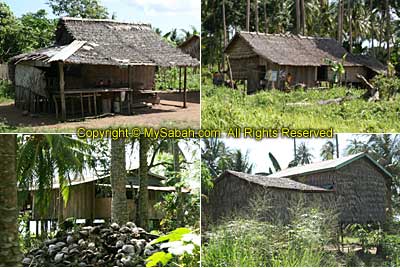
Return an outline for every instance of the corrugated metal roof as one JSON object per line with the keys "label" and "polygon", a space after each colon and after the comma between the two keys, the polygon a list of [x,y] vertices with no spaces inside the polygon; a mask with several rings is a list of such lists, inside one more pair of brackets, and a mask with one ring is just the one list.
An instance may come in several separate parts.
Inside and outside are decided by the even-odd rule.
{"label": "corrugated metal roof", "polygon": [[247,181],[253,183],[269,188],[276,188],[283,189],[300,191],[309,192],[331,192],[325,189],[297,182],[293,180],[286,178],[282,178],[257,175],[253,175],[245,173],[227,170],[224,174],[220,176],[221,179],[228,174],[230,174],[236,177]]}
{"label": "corrugated metal roof", "polygon": [[364,157],[367,159],[386,175],[392,177],[392,175],[383,167],[366,153],[359,153],[331,160],[324,161],[310,164],[302,166],[299,166],[288,168],[270,175],[267,177],[290,177],[315,173],[327,171],[340,169],[340,168],[349,164],[359,159]]}

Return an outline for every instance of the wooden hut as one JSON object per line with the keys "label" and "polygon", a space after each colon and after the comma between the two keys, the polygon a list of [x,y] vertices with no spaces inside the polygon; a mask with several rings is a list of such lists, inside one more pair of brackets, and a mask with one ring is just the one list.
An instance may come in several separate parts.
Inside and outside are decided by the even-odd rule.
{"label": "wooden hut", "polygon": [[198,35],[193,35],[184,42],[177,47],[183,51],[181,52],[183,52],[190,55],[193,58],[200,60],[200,36]]}
{"label": "wooden hut", "polygon": [[268,176],[251,175],[235,172],[226,172],[217,179],[211,197],[210,205],[211,215],[214,220],[237,210],[248,210],[249,201],[256,193],[266,191],[276,200],[272,204],[282,215],[286,215],[288,200],[297,200],[301,196],[309,203],[323,208],[335,204],[338,214],[338,219],[341,224],[347,224],[358,223],[362,224],[376,222],[385,222],[386,193],[385,177],[392,175],[367,154],[361,153],[331,160],[286,169]]}
{"label": "wooden hut", "polygon": [[246,32],[238,32],[232,39],[227,46],[225,51],[232,74],[233,80],[242,80],[247,81],[247,92],[252,93],[263,88],[284,88],[285,81],[288,81],[289,85],[303,84],[309,87],[316,87],[322,82],[327,81],[334,82],[334,74],[327,62],[327,59],[338,62],[342,62],[342,57],[346,55],[345,59],[343,63],[346,71],[345,75],[341,78],[343,82],[356,84],[361,83],[356,76],[358,74],[362,75],[368,79],[372,77],[376,74],[385,71],[385,66],[374,58],[368,56],[356,55],[347,52],[336,40],[329,38],[301,36],[297,35],[269,34]]}
{"label": "wooden hut", "polygon": [[[158,67],[180,67],[185,68],[199,65],[199,62],[166,42],[158,34],[154,32],[149,24],[136,24],[107,20],[72,18],[61,18],[57,26],[55,43],[53,46],[17,56],[11,59],[9,65],[11,78],[15,87],[15,102],[17,107],[33,112],[55,112],[58,117],[59,110],[63,119],[70,117],[83,117],[111,113],[118,113],[131,114],[131,109],[140,102],[157,102],[157,97],[153,91],[155,87],[155,72]],[[186,107],[186,87],[185,84],[183,97]]]}
{"label": "wooden hut", "polygon": [[[27,201],[23,206],[22,211],[31,210],[32,214],[31,220],[36,221],[53,221],[57,220],[61,206],[63,210],[62,216],[65,218],[87,219],[85,220],[103,219],[107,220],[111,218],[111,185],[107,182],[108,177],[100,179],[96,178],[73,181],[69,188],[69,198],[66,206],[60,205],[60,193],[58,184],[54,184],[50,192],[50,199],[48,208],[45,212],[35,206],[36,189],[30,190]],[[167,178],[149,172],[149,184],[148,188],[149,192],[148,208],[149,220],[153,222],[158,222],[162,219],[163,215],[162,211],[156,210],[153,206],[161,200],[163,195],[175,191],[175,187],[163,186],[161,182]],[[139,187],[136,176],[128,174],[127,179],[126,191],[128,204],[129,219],[135,221],[136,215],[137,196]],[[190,190],[183,189],[184,193]]]}
{"label": "wooden hut", "polygon": [[308,204],[323,200],[328,203],[332,198],[332,191],[318,187],[316,187],[301,183],[285,178],[275,178],[257,175],[252,175],[228,170],[215,180],[213,189],[209,197],[209,202],[206,209],[212,222],[218,221],[221,218],[233,216],[253,216],[252,213],[251,203],[255,202],[259,203],[265,201],[269,204],[258,204],[261,206],[272,206],[275,212],[274,215],[284,222],[289,219],[289,210],[291,205],[303,201]]}

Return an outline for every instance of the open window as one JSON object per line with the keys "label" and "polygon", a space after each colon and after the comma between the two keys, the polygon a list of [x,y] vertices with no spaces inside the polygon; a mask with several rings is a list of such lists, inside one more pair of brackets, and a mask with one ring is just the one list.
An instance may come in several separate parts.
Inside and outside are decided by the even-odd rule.
{"label": "open window", "polygon": [[317,69],[317,80],[320,81],[327,81],[328,79],[328,66],[319,66]]}

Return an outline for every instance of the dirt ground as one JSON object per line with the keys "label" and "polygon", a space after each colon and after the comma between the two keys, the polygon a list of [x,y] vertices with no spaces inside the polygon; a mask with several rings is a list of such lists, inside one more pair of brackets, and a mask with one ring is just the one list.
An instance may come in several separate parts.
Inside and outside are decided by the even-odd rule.
{"label": "dirt ground", "polygon": [[125,127],[133,127],[137,126],[142,127],[173,127],[182,128],[187,127],[196,128],[200,128],[200,103],[188,102],[186,110],[182,108],[182,102],[174,100],[168,100],[162,99],[160,104],[156,105],[150,108],[133,109],[134,114],[129,116],[125,115],[117,115],[93,119],[86,119],[82,121],[74,122],[59,122],[54,115],[45,114],[35,115],[23,115],[23,111],[16,108],[12,102],[0,104],[0,124],[4,125],[5,133],[9,128],[11,132],[65,132],[74,133],[77,127],[94,128]]}

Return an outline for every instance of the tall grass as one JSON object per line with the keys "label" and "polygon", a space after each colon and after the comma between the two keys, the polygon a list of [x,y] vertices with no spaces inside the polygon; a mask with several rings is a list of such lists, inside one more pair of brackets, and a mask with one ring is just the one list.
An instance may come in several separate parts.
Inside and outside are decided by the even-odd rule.
{"label": "tall grass", "polygon": [[325,246],[331,243],[335,239],[334,228],[331,220],[333,216],[320,212],[316,209],[297,209],[294,213],[291,221],[287,224],[274,223],[255,220],[241,219],[230,220],[212,228],[210,233],[206,237],[203,245],[202,266],[221,266],[225,267],[230,266],[236,267],[265,266],[338,266],[335,257],[331,252],[325,250]]}
{"label": "tall grass", "polygon": [[14,90],[11,83],[9,81],[5,80],[0,80],[0,103],[6,102],[13,101],[14,97]]}
{"label": "tall grass", "polygon": [[[222,87],[213,87],[212,85],[202,84],[202,127],[207,128],[227,130],[232,127],[277,128],[285,127],[298,128],[328,128],[333,127],[336,132],[400,132],[400,110],[399,105],[400,97],[396,96],[389,100],[382,100],[378,102],[368,102],[359,98],[365,91],[358,89],[352,89],[340,87],[327,90],[297,90],[287,93],[276,90],[262,91],[254,95],[247,96],[240,91]],[[317,104],[321,100],[333,99],[345,96],[352,96],[356,99],[346,101],[341,104],[333,104],[323,105]]]}
{"label": "tall grass", "polygon": [[[178,89],[179,87],[179,68],[173,67],[175,68],[161,68],[157,71],[156,76],[156,84],[157,90]],[[200,90],[200,73],[199,68],[187,68],[187,89],[190,91],[196,91]],[[181,70],[181,87],[183,90],[184,84],[184,67]]]}

